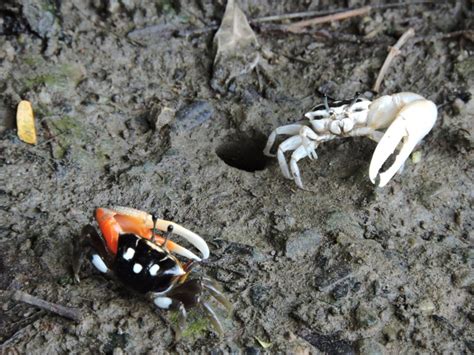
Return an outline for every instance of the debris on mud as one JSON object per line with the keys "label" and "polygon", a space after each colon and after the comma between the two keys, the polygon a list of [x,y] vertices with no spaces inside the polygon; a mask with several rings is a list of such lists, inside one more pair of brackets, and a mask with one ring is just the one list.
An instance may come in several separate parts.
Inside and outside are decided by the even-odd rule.
{"label": "debris on mud", "polygon": [[230,82],[238,76],[251,72],[257,65],[260,59],[259,48],[258,42],[255,34],[249,24],[245,15],[234,0],[228,0],[223,18],[220,26],[214,37],[215,57],[213,67],[213,73],[211,81],[211,87],[219,93],[225,93]]}

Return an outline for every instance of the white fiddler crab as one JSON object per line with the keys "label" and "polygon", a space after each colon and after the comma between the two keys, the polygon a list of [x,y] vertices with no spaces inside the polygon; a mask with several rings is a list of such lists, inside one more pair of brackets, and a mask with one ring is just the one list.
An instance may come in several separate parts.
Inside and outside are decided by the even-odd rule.
{"label": "white fiddler crab", "polygon": [[[295,123],[279,127],[270,134],[264,151],[265,155],[274,157],[271,151],[277,135],[291,135],[278,146],[276,154],[282,173],[286,178],[295,180],[298,187],[303,188],[300,172],[297,163],[304,158],[317,159],[316,149],[320,143],[339,138],[361,136],[366,136],[378,143],[372,158],[369,169],[370,180],[375,184],[378,175],[380,187],[385,186],[395,174],[399,170],[403,167],[404,163],[416,146],[430,131],[434,125],[437,118],[437,106],[432,102],[417,94],[408,92],[404,92],[391,95],[385,95],[373,101],[357,96],[351,100],[334,101],[328,104],[326,96],[324,103],[317,106],[305,115],[309,122]],[[399,152],[394,162],[385,172],[378,173],[385,162],[398,146]],[[290,170],[284,155],[288,151],[293,151],[289,162]]]}

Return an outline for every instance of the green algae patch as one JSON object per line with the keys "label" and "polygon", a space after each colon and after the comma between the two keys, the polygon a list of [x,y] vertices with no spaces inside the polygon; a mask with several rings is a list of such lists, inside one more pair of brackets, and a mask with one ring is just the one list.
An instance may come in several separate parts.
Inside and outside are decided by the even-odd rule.
{"label": "green algae patch", "polygon": [[107,155],[101,144],[97,144],[98,139],[92,129],[88,125],[73,117],[69,116],[65,116],[62,118],[48,121],[47,125],[52,136],[52,154],[54,159],[63,159],[67,157],[76,164],[86,167],[99,168],[103,167],[107,161]]}

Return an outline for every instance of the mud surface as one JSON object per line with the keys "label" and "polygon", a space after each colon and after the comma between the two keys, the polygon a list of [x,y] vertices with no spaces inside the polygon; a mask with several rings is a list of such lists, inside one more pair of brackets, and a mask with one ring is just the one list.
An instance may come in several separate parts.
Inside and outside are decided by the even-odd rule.
{"label": "mud surface", "polygon": [[[471,1],[451,1],[371,11],[370,15],[319,26],[312,34],[292,34],[272,31],[263,25],[255,26],[265,68],[234,79],[227,87],[216,90],[210,86],[214,53],[211,39],[224,11],[224,3],[209,1],[71,1],[25,0],[0,3],[0,178],[0,289],[21,290],[54,303],[80,308],[85,318],[80,324],[8,299],[2,299],[0,336],[3,348],[25,353],[138,353],[172,351],[264,351],[259,340],[271,344],[268,351],[344,354],[402,352],[471,353],[474,349],[472,297],[474,290],[472,265],[473,195],[472,165],[473,99],[473,48],[470,36],[453,32],[473,28]],[[78,236],[81,226],[91,222],[95,207],[121,205],[157,212],[202,235],[211,247],[211,258],[199,271],[218,280],[235,308],[231,318],[217,305],[213,305],[227,332],[220,340],[207,326],[201,312],[192,312],[184,338],[174,345],[172,313],[156,311],[152,305],[87,267],[78,286],[71,277],[72,240]],[[435,101],[439,108],[439,120],[420,148],[421,160],[415,164],[411,159],[385,188],[374,187],[368,179],[368,166],[376,143],[364,138],[331,141],[318,147],[318,161],[302,160],[300,166],[307,191],[282,177],[277,162],[260,154],[269,133],[276,127],[297,120],[321,99],[320,91],[340,99],[371,89],[389,48],[411,26],[417,33],[394,61],[383,83],[381,95],[410,90]],[[239,1],[248,18],[284,13],[363,6],[370,1]],[[37,116],[38,146],[21,143],[11,125],[19,99],[31,100]],[[128,33],[153,26],[152,30]],[[208,31],[192,31],[210,26]]]}

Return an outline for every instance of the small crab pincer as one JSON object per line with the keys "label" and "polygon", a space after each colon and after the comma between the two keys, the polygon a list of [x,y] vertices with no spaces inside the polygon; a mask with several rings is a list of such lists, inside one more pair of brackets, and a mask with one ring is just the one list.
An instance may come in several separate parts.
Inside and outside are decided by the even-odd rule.
{"label": "small crab pincer", "polygon": [[[208,296],[212,296],[230,312],[231,305],[218,288],[214,281],[205,277],[195,278],[189,277],[194,266],[209,256],[209,250],[205,241],[198,235],[173,222],[159,219],[145,212],[127,207],[117,207],[113,208],[98,208],[95,215],[102,237],[92,225],[86,225],[82,230],[81,237],[74,240],[73,270],[75,278],[79,283],[79,272],[86,253],[93,265],[102,273],[112,275],[130,289],[151,299],[157,307],[179,311],[178,325],[174,335],[179,338],[185,325],[187,309],[198,306],[204,311],[219,336],[223,334],[223,328],[216,314],[207,302]],[[203,257],[199,257],[189,250],[168,239],[172,233],[183,237],[201,253]],[[184,265],[173,253],[189,259]]]}
{"label": "small crab pincer", "polygon": [[[268,156],[276,156],[270,152],[279,134],[292,136],[285,140],[278,146],[276,155],[282,172],[286,178],[295,180],[298,187],[303,188],[301,177],[297,163],[304,158],[317,159],[316,149],[320,143],[339,138],[361,136],[366,136],[378,143],[372,158],[369,169],[370,180],[375,184],[378,176],[378,185],[384,187],[402,166],[416,146],[431,130],[437,120],[437,106],[432,102],[417,94],[408,92],[403,92],[390,95],[385,95],[372,102],[366,98],[357,97],[351,100],[336,101],[328,103],[326,97],[324,104],[316,106],[314,110],[305,114],[309,122],[297,123],[283,126],[275,129],[270,135],[263,153]],[[384,172],[379,172],[383,165],[398,147],[399,152],[393,164]],[[290,160],[289,169],[284,154],[288,151],[293,151]]]}

